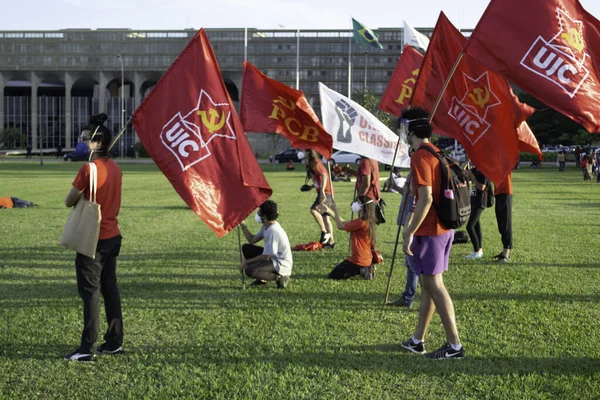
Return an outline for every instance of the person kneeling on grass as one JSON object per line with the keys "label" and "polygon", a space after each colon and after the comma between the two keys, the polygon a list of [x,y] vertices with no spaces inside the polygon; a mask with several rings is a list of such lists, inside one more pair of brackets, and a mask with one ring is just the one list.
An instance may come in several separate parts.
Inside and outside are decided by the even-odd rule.
{"label": "person kneeling on grass", "polygon": [[[268,200],[259,207],[255,218],[257,222],[263,224],[257,234],[251,233],[244,222],[240,223],[241,230],[249,243],[242,246],[242,252],[245,259],[239,265],[240,271],[244,271],[248,277],[256,279],[250,286],[266,285],[267,281],[275,281],[278,288],[285,288],[289,282],[293,263],[291,250],[287,234],[276,220],[278,216],[277,205],[274,201]],[[264,238],[264,248],[253,244]]]}
{"label": "person kneeling on grass", "polygon": [[370,198],[366,196],[359,196],[355,202],[351,205],[353,212],[358,213],[359,218],[346,222],[340,217],[337,207],[333,204],[331,209],[323,205],[323,211],[334,215],[337,228],[345,231],[350,232],[351,246],[351,256],[336,266],[330,273],[328,279],[346,279],[359,274],[368,280],[373,279],[372,248],[375,248],[376,238],[376,226],[375,209],[376,203]]}

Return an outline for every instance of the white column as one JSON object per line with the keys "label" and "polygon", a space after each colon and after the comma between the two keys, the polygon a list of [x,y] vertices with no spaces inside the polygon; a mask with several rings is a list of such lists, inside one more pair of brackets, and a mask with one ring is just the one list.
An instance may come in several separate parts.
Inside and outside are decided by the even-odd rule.
{"label": "white column", "polygon": [[[134,77],[133,81],[134,89],[134,111],[141,103],[142,99],[142,95],[141,91],[145,78],[144,76],[137,72],[134,72]],[[135,143],[139,142],[139,138],[137,134],[134,129],[135,138],[134,139]]]}
{"label": "white column", "polygon": [[[38,97],[37,92],[39,85],[39,77],[34,73],[36,72],[31,72],[31,96],[30,119],[31,126],[30,128],[31,140],[31,144],[33,149],[37,149],[38,147],[37,113]],[[41,150],[41,142],[39,147]]]}
{"label": "white column", "polygon": [[66,71],[64,76],[65,88],[65,138],[64,147],[69,149],[72,145],[72,101],[71,92],[73,85],[74,81],[72,76]]}
{"label": "white column", "polygon": [[4,98],[5,80],[2,74],[0,72],[0,131],[4,129],[5,125],[4,106]]}

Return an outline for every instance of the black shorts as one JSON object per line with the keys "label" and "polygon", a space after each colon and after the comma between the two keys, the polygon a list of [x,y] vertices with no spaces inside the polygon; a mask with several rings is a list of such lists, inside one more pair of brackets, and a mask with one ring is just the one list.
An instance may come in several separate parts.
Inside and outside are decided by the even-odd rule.
{"label": "black shorts", "polygon": [[[312,210],[316,210],[318,212],[317,206],[321,205],[325,205],[330,208],[335,204],[331,194],[327,194],[326,193],[324,202],[320,202],[320,195],[318,195],[311,207],[310,209]],[[328,213],[320,213],[323,215],[328,215],[334,217]]]}

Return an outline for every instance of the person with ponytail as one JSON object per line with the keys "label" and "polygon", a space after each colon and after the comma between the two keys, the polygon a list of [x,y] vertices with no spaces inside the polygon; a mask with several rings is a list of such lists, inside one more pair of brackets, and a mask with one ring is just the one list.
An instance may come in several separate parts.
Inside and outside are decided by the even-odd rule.
{"label": "person with ponytail", "polygon": [[321,233],[319,241],[325,248],[333,249],[336,245],[333,236],[333,227],[328,213],[319,211],[324,207],[330,207],[334,204],[332,188],[328,172],[322,163],[319,154],[313,149],[307,151],[306,170],[306,180],[312,179],[315,188],[317,192],[317,196],[310,209],[312,215],[319,227]]}
{"label": "person with ponytail", "polygon": [[[97,173],[97,186],[96,201],[101,207],[102,218],[100,226],[100,231],[95,258],[91,258],[79,253],[76,254],[75,263],[78,291],[83,303],[83,312],[84,326],[79,347],[73,352],[65,356],[66,360],[85,362],[94,360],[96,354],[115,354],[122,353],[123,333],[123,325],[120,294],[116,276],[116,258],[119,254],[122,240],[117,219],[121,203],[122,171],[114,161],[109,158],[109,151],[112,135],[104,124],[107,119],[106,113],[90,117],[88,126],[82,130],[81,137],[86,138],[90,152],[89,162],[96,165]],[[65,203],[67,207],[73,207],[81,197],[90,198],[90,165],[85,163],[80,169],[66,198]],[[108,325],[103,344],[97,347],[100,322],[100,293],[104,299],[106,318]]]}
{"label": "person with ponytail", "polygon": [[351,205],[352,211],[358,214],[358,218],[348,222],[344,221],[340,216],[337,208],[334,203],[331,208],[323,206],[324,211],[334,215],[337,228],[345,231],[350,232],[351,250],[351,256],[336,266],[330,273],[328,279],[346,279],[359,274],[368,280],[373,279],[372,251],[375,247],[376,243],[376,213],[375,209],[376,203],[369,197],[364,195],[358,197]]}

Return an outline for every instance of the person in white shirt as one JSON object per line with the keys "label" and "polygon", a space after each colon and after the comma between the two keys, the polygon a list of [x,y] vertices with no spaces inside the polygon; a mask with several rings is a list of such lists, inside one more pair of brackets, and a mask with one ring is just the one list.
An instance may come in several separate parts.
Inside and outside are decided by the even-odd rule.
{"label": "person in white shirt", "polygon": [[[255,218],[256,222],[263,224],[260,229],[255,235],[249,230],[244,222],[239,224],[248,242],[241,247],[244,259],[239,266],[240,271],[244,271],[248,277],[256,279],[250,286],[266,285],[268,281],[275,281],[278,288],[286,288],[289,282],[293,264],[291,249],[287,235],[281,226],[276,220],[278,216],[277,205],[274,201],[268,200],[259,207]],[[254,245],[260,240],[264,240],[264,247]]]}

